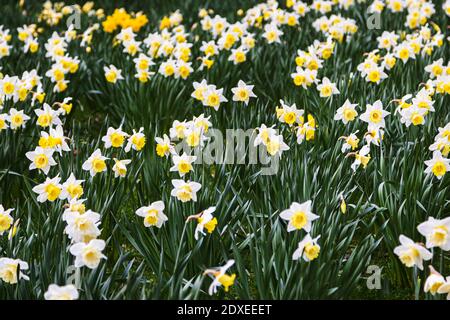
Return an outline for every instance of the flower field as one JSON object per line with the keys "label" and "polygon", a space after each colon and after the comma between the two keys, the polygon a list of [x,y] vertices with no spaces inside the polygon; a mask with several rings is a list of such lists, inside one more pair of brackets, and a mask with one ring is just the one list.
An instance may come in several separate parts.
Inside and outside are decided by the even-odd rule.
{"label": "flower field", "polygon": [[222,1],[218,0],[86,1],[49,2],[4,0],[0,22],[0,300],[21,299],[230,299],[450,299],[450,39],[449,34],[450,0],[314,0]]}

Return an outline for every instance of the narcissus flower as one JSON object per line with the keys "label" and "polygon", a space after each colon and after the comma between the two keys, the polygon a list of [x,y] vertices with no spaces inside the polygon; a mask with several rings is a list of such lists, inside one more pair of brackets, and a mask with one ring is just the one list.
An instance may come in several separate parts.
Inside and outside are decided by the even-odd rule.
{"label": "narcissus flower", "polygon": [[278,118],[280,122],[288,124],[290,126],[294,125],[296,122],[300,123],[304,122],[302,120],[303,113],[304,115],[304,110],[300,109],[297,109],[295,102],[291,107],[286,104],[285,104],[283,100],[280,100],[281,106],[282,107],[276,109],[277,114],[277,118]]}
{"label": "narcissus flower", "polygon": [[76,300],[79,298],[79,294],[77,289],[75,286],[71,284],[63,286],[59,286],[55,284],[50,284],[46,292],[44,294],[44,299],[47,300]]}
{"label": "narcissus flower", "polygon": [[172,144],[171,143],[170,139],[165,133],[163,137],[163,138],[156,137],[155,140],[157,144],[156,147],[156,151],[158,156],[162,157],[166,156],[166,157],[173,152],[174,148]]}
{"label": "narcissus flower", "polygon": [[204,97],[203,101],[202,101],[205,106],[208,106],[213,108],[217,111],[219,108],[221,103],[223,102],[227,102],[228,100],[224,97],[223,93],[223,89],[216,89],[215,86],[209,86],[207,90],[204,93]]}
{"label": "narcissus flower", "polygon": [[90,171],[91,178],[92,176],[93,178],[96,174],[107,170],[105,159],[106,160],[109,158],[102,156],[100,149],[96,149],[88,159],[83,163],[82,168],[82,169],[86,171]]}
{"label": "narcissus flower", "polygon": [[164,223],[169,219],[163,212],[165,206],[162,201],[156,201],[148,206],[144,206],[138,209],[135,213],[139,216],[144,217],[144,223],[145,227],[150,227],[155,226],[160,229]]}
{"label": "narcissus flower", "polygon": [[369,130],[383,128],[385,127],[385,122],[384,118],[388,115],[390,114],[390,112],[383,110],[383,106],[381,101],[377,100],[373,105],[369,104],[366,107],[366,111],[362,114],[360,115],[360,119],[365,122],[369,124],[368,125]]}
{"label": "narcissus flower", "polygon": [[280,36],[283,35],[283,32],[279,29],[275,23],[270,23],[272,24],[266,24],[264,28],[264,31],[263,36],[267,41],[269,44],[274,43],[281,43]]}
{"label": "narcissus flower", "polygon": [[121,73],[121,70],[116,68],[114,65],[110,65],[109,67],[105,66],[104,69],[105,77],[108,82],[115,84],[118,80],[122,80],[124,79]]}
{"label": "narcissus flower", "polygon": [[305,231],[309,233],[311,229],[312,221],[313,221],[319,218],[319,216],[311,212],[311,201],[309,200],[300,204],[296,202],[292,203],[289,209],[285,210],[280,213],[280,217],[285,220],[289,221],[287,229],[288,232],[304,229]]}
{"label": "narcissus flower", "polygon": [[275,135],[269,136],[267,141],[265,145],[268,153],[271,156],[277,156],[277,155],[281,158],[283,152],[288,150],[290,149],[289,147],[284,141],[283,135],[279,134],[281,135]]}
{"label": "narcissus flower", "polygon": [[62,188],[60,184],[60,178],[61,177],[57,176],[53,178],[46,178],[45,182],[36,186],[31,190],[39,195],[38,196],[37,198],[38,202],[44,202],[48,200],[48,201],[52,202],[59,198],[59,199],[63,199]]}
{"label": "narcissus flower", "polygon": [[234,94],[232,99],[234,100],[232,101],[237,101],[244,102],[246,106],[247,105],[248,105],[250,97],[255,97],[256,99],[256,95],[253,92],[253,85],[247,85],[246,83],[241,80],[239,80],[238,85],[237,87],[231,89],[232,93]]}
{"label": "narcissus flower", "polygon": [[193,170],[192,163],[196,161],[197,157],[195,156],[190,156],[185,153],[184,153],[180,156],[174,153],[172,156],[173,165],[170,169],[171,173],[172,172],[177,170],[181,177]]}
{"label": "narcissus flower", "polygon": [[320,237],[320,236],[313,238],[312,239],[309,233],[305,236],[305,238],[299,242],[298,247],[293,254],[292,258],[293,260],[297,260],[301,258],[301,257],[306,261],[311,261],[315,259],[319,256],[320,251],[320,247],[317,242]]}
{"label": "narcissus flower", "polygon": [[38,116],[37,123],[39,126],[44,127],[48,127],[52,125],[62,125],[62,123],[60,119],[59,120],[59,115],[58,111],[52,109],[48,104],[44,103],[43,109],[39,109],[35,110],[36,115]]}
{"label": "narcissus flower", "polygon": [[137,151],[141,151],[144,147],[146,143],[146,138],[144,133],[143,132],[144,128],[140,127],[139,131],[137,133],[133,128],[133,134],[128,138],[126,147],[124,148],[125,152],[129,152],[132,148]]}
{"label": "narcissus flower", "polygon": [[127,171],[127,167],[126,166],[131,163],[131,160],[127,159],[123,160],[119,160],[115,158],[113,159],[115,163],[112,169],[114,173],[114,176],[115,178],[120,177],[122,178],[126,176]]}
{"label": "narcissus flower", "polygon": [[14,130],[21,127],[25,127],[26,122],[31,118],[27,115],[23,113],[25,112],[22,110],[19,111],[14,108],[11,108],[8,116],[8,120],[10,123],[10,128]]}
{"label": "narcissus flower", "polygon": [[450,217],[445,218],[440,220],[429,216],[428,220],[418,225],[417,229],[422,235],[426,237],[426,248],[438,247],[446,251],[450,250]]}
{"label": "narcissus flower", "polygon": [[433,173],[436,178],[440,179],[444,176],[446,172],[450,171],[450,159],[444,158],[440,152],[438,151],[434,151],[433,154],[433,158],[424,162],[427,166],[426,170],[425,168],[425,173],[430,174],[428,173]]}
{"label": "narcissus flower", "polygon": [[97,238],[101,233],[98,227],[101,216],[97,213],[89,210],[81,214],[82,213],[77,212],[73,212],[70,214],[65,216],[65,221],[68,223],[64,231],[73,242],[84,242],[86,243],[93,239]]}
{"label": "narcissus flower", "polygon": [[433,295],[435,295],[438,291],[441,286],[446,282],[445,278],[439,273],[430,265],[429,267],[430,271],[430,275],[427,278],[424,285],[424,292],[428,292]]}
{"label": "narcissus flower", "polygon": [[29,167],[30,170],[36,169],[41,170],[46,175],[47,175],[49,171],[51,166],[55,166],[57,164],[56,162],[53,158],[53,150],[51,149],[44,149],[40,147],[36,147],[35,151],[31,151],[26,153],[26,157],[31,161],[32,161]]}
{"label": "narcissus flower", "polygon": [[193,201],[196,202],[197,198],[196,193],[201,189],[201,185],[200,183],[188,181],[186,182],[183,180],[175,179],[171,181],[171,182],[174,188],[173,188],[170,195],[175,197],[179,200],[183,202]]}
{"label": "narcissus flower", "polygon": [[96,239],[92,239],[87,244],[83,242],[76,243],[71,246],[69,250],[72,255],[75,256],[75,262],[74,264],[76,268],[86,266],[91,269],[96,269],[102,259],[106,259],[106,256],[101,252],[105,249],[106,244],[104,240]]}
{"label": "narcissus flower", "polygon": [[205,235],[204,229],[206,229],[208,233],[212,233],[215,229],[217,224],[217,220],[212,214],[216,209],[216,207],[210,207],[197,215],[188,216],[187,221],[194,220],[198,221],[197,222],[197,226],[195,230],[194,237],[197,241],[199,237],[199,233],[203,235]]}
{"label": "narcissus flower", "polygon": [[125,138],[129,135],[124,132],[123,132],[121,128],[115,129],[111,127],[109,127],[106,135],[102,137],[102,140],[105,144],[105,148],[108,148],[107,149],[111,147],[118,148],[122,147],[125,141]]}
{"label": "narcissus flower", "polygon": [[208,293],[211,295],[217,293],[217,288],[223,285],[225,292],[229,292],[229,287],[233,285],[235,281],[236,274],[229,275],[226,273],[228,269],[234,265],[235,260],[229,260],[224,266],[205,270],[204,274],[209,275],[213,277],[213,281],[208,289]]}
{"label": "narcissus flower", "polygon": [[327,77],[324,77],[321,81],[321,82],[317,87],[317,89],[320,93],[320,97],[329,97],[340,93],[335,84],[331,82],[330,81]]}
{"label": "narcissus flower", "polygon": [[334,120],[340,120],[345,124],[352,121],[356,118],[358,114],[356,110],[356,108],[357,104],[353,104],[347,99],[343,105],[339,108],[338,108],[334,117]]}
{"label": "narcissus flower", "polygon": [[341,148],[341,152],[344,153],[348,151],[349,150],[355,150],[358,146],[360,140],[359,139],[356,135],[358,132],[357,130],[356,132],[351,134],[348,136],[343,136],[338,139],[344,139],[344,142]]}
{"label": "narcissus flower", "polygon": [[351,167],[354,172],[361,164],[365,170],[371,158],[370,154],[370,146],[368,145],[364,145],[358,152],[352,153],[348,153],[347,156],[352,156],[356,157]]}
{"label": "narcissus flower", "polygon": [[0,236],[10,228],[13,223],[13,219],[11,215],[9,214],[15,209],[7,209],[6,211],[2,205],[0,205]]}
{"label": "narcissus flower", "polygon": [[72,172],[69,177],[64,183],[62,186],[62,193],[61,195],[63,199],[69,199],[69,200],[77,198],[80,199],[83,194],[83,188],[81,184],[85,181],[83,180],[78,180],[76,179],[74,174]]}
{"label": "narcissus flower", "polygon": [[401,234],[399,238],[401,244],[395,248],[394,247],[394,252],[400,259],[402,263],[408,267],[411,267],[415,265],[421,270],[423,270],[423,262],[431,259],[433,254],[426,249],[426,248],[419,244],[415,243],[409,238]]}
{"label": "narcissus flower", "polygon": [[0,260],[0,279],[7,283],[12,284],[16,284],[20,279],[29,280],[29,277],[24,274],[21,270],[28,270],[29,267],[27,262],[25,262],[19,259],[13,259],[5,257],[1,257]]}

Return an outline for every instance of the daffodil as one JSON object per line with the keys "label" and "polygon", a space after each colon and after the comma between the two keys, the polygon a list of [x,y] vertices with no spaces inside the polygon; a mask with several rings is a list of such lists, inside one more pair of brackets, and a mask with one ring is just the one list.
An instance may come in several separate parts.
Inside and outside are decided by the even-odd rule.
{"label": "daffodil", "polygon": [[428,220],[418,225],[417,229],[422,235],[426,237],[426,248],[438,247],[446,251],[450,250],[450,217],[442,219],[436,219],[430,216]]}
{"label": "daffodil", "polygon": [[306,262],[311,261],[315,259],[319,256],[320,251],[320,247],[317,242],[320,237],[320,236],[313,238],[312,239],[309,233],[305,236],[305,238],[299,242],[298,247],[294,252],[292,258],[293,260],[297,260],[301,258],[303,258]]}
{"label": "daffodil", "polygon": [[217,293],[217,288],[223,285],[225,292],[229,292],[229,287],[234,284],[236,278],[236,274],[229,275],[225,272],[234,265],[235,261],[230,259],[224,266],[205,270],[204,274],[209,275],[213,277],[213,281],[208,289],[208,293],[211,295]]}
{"label": "daffodil", "polygon": [[3,235],[4,232],[8,231],[13,223],[13,219],[11,215],[9,214],[15,209],[7,209],[6,211],[2,205],[0,205],[0,236]]}
{"label": "daffodil", "polygon": [[23,271],[28,270],[29,267],[27,262],[23,261],[19,259],[13,259],[5,257],[1,257],[0,260],[0,279],[7,283],[12,284],[16,284],[20,279],[29,280],[29,277],[22,272]]}
{"label": "daffodil", "polygon": [[174,150],[174,148],[169,138],[165,133],[163,137],[164,138],[156,137],[155,140],[157,144],[156,147],[156,152],[158,156],[162,157],[170,155]]}
{"label": "daffodil", "polygon": [[133,133],[132,135],[128,137],[127,144],[125,147],[125,152],[130,152],[131,148],[137,151],[141,151],[144,147],[146,143],[146,138],[144,133],[143,132],[144,128],[142,127],[136,132],[133,128]]}
{"label": "daffodil", "polygon": [[253,85],[248,85],[244,82],[241,80],[239,80],[238,85],[237,87],[231,89],[232,93],[234,94],[232,99],[233,101],[237,101],[244,102],[246,106],[247,105],[248,105],[250,97],[251,98],[256,98],[256,96],[253,92]]}
{"label": "daffodil", "polygon": [[104,67],[104,71],[106,80],[111,83],[115,84],[118,80],[122,80],[124,79],[121,73],[121,70],[116,68],[114,65],[110,65],[109,67],[107,66]]}
{"label": "daffodil", "polygon": [[79,294],[77,288],[73,285],[71,284],[63,286],[59,286],[55,284],[50,284],[47,290],[44,294],[44,299],[47,300],[76,300],[79,298]]}
{"label": "daffodil", "polygon": [[105,161],[109,158],[102,156],[100,149],[96,149],[87,160],[83,163],[82,168],[83,170],[91,172],[90,173],[91,177],[93,177],[98,173],[99,173],[103,172],[107,170],[106,163]]}
{"label": "daffodil", "polygon": [[324,77],[321,81],[321,82],[317,87],[317,89],[320,93],[320,97],[329,97],[340,93],[335,84],[331,82],[330,81],[327,77]]}
{"label": "daffodil", "polygon": [[357,104],[353,104],[347,99],[341,107],[337,109],[334,119],[335,120],[339,121],[340,120],[345,124],[346,124],[354,120],[358,115],[356,108]]}
{"label": "daffodil", "polygon": [[280,217],[284,220],[286,220],[290,223],[288,223],[287,231],[290,232],[295,230],[299,230],[303,229],[309,233],[311,229],[312,223],[315,220],[319,218],[319,216],[311,212],[311,203],[313,203],[309,200],[301,204],[293,201],[289,209],[285,210],[280,213]]}
{"label": "daffodil", "polygon": [[36,147],[35,151],[31,151],[26,153],[26,157],[31,161],[32,161],[29,167],[30,170],[36,169],[40,170],[46,175],[47,175],[49,171],[51,166],[55,166],[57,164],[55,160],[53,158],[53,150],[49,149],[45,149],[40,147]]}
{"label": "daffodil", "polygon": [[364,113],[360,115],[360,119],[365,122],[368,123],[369,130],[383,128],[385,127],[385,117],[391,113],[383,109],[382,101],[378,100],[372,105],[367,103],[366,110]]}
{"label": "daffodil", "polygon": [[168,218],[163,211],[165,207],[164,203],[161,201],[156,201],[149,205],[150,206],[145,206],[138,209],[135,213],[139,216],[144,217],[144,223],[145,227],[150,227],[155,226],[160,229],[164,223],[168,220]]}
{"label": "daffodil", "polygon": [[82,242],[76,243],[71,246],[69,250],[72,255],[75,256],[75,262],[74,264],[76,268],[86,266],[91,269],[96,269],[102,259],[106,259],[106,256],[101,252],[105,249],[106,244],[104,240],[97,239],[93,239],[86,243]]}
{"label": "daffodil", "polygon": [[181,177],[193,170],[192,163],[196,161],[197,157],[195,156],[190,156],[185,153],[184,153],[180,156],[174,153],[172,156],[173,165],[170,169],[171,172],[176,171],[180,174]]}
{"label": "daffodil", "polygon": [[404,235],[400,235],[399,239],[401,244],[395,248],[394,247],[394,252],[399,258],[404,265],[408,267],[417,266],[421,271],[423,268],[423,262],[431,259],[433,254],[426,249],[426,248],[419,244],[415,243],[410,239]]}
{"label": "daffodil", "polygon": [[197,241],[199,237],[199,232],[203,235],[205,235],[204,229],[206,229],[208,233],[212,233],[215,229],[217,224],[217,220],[212,214],[216,209],[216,207],[209,207],[209,208],[203,211],[197,215],[189,216],[186,221],[195,220],[197,221],[197,225],[195,230],[194,237]]}
{"label": "daffodil", "polygon": [[450,159],[444,158],[440,152],[438,151],[434,151],[433,154],[433,158],[429,160],[425,161],[427,167],[424,172],[428,174],[432,173],[437,179],[442,179],[446,172],[450,171]]}
{"label": "daffodil", "polygon": [[48,178],[42,183],[36,186],[32,189],[32,191],[38,194],[37,201],[40,202],[44,202],[48,200],[48,201],[52,202],[58,199],[63,199],[62,188],[60,184],[60,178],[61,177],[57,176],[53,178]]}
{"label": "daffodil", "polygon": [[25,127],[26,122],[31,118],[23,112],[25,111],[21,110],[19,111],[14,108],[11,108],[8,116],[8,120],[10,123],[10,128],[14,130],[18,128]]}
{"label": "daffodil", "polygon": [[186,182],[183,180],[175,179],[171,181],[171,182],[174,188],[173,188],[170,195],[175,197],[182,202],[194,201],[195,203],[197,200],[197,192],[201,189],[201,185],[200,183],[188,181]]}
{"label": "daffodil", "polygon": [[90,210],[85,211],[87,212],[81,213],[75,211],[65,216],[65,220],[67,225],[64,231],[73,242],[84,242],[86,243],[93,239],[96,239],[101,233],[98,227],[100,223],[100,215],[97,213]]}
{"label": "daffodil", "polygon": [[112,148],[110,147],[118,148],[122,147],[125,141],[125,140],[128,136],[129,135],[122,131],[121,127],[120,126],[117,130],[111,127],[109,127],[107,131],[107,133],[103,138],[102,136],[102,140],[105,144],[105,148]]}
{"label": "daffodil", "polygon": [[82,184],[85,180],[78,180],[76,179],[74,174],[72,172],[69,177],[62,185],[62,193],[61,195],[63,199],[69,199],[69,200],[77,198],[79,199],[83,194],[83,189]]}

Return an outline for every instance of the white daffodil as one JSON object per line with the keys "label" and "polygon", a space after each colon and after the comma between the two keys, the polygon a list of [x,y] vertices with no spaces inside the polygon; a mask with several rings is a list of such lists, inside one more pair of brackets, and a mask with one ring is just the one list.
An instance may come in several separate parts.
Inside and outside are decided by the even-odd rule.
{"label": "white daffodil", "polygon": [[185,153],[184,153],[180,156],[174,153],[172,156],[173,165],[170,169],[171,173],[172,172],[177,170],[181,177],[193,170],[192,163],[196,161],[197,157],[195,156],[189,156]]}
{"label": "white daffodil", "polygon": [[46,178],[45,182],[36,186],[31,190],[39,195],[38,196],[37,198],[38,202],[43,202],[47,201],[47,200],[52,202],[59,198],[59,199],[63,199],[62,192],[62,187],[60,184],[60,178],[61,177],[57,176],[53,178]]}
{"label": "white daffodil", "polygon": [[234,265],[235,261],[230,259],[224,266],[205,270],[204,274],[213,277],[213,281],[210,286],[208,290],[209,295],[213,295],[213,294],[217,293],[217,288],[223,285],[225,292],[229,292],[229,287],[233,285],[235,281],[236,274],[229,275],[226,273],[228,269]]}
{"label": "white daffodil", "polygon": [[353,104],[347,99],[343,105],[339,108],[338,108],[334,117],[334,121],[335,120],[339,121],[340,120],[345,124],[346,124],[354,120],[358,115],[356,108],[357,104]]}
{"label": "white daffodil", "polygon": [[76,300],[79,298],[79,294],[77,288],[73,285],[71,284],[63,286],[59,286],[55,284],[50,284],[47,290],[44,294],[44,299],[47,300]]}
{"label": "white daffodil", "polygon": [[35,151],[31,151],[26,153],[26,157],[31,161],[32,161],[29,167],[30,170],[37,169],[42,170],[42,172],[46,175],[47,175],[49,171],[51,166],[53,166],[57,165],[56,161],[53,158],[53,150],[51,149],[45,149],[41,147],[36,147]]}
{"label": "white daffodil", "polygon": [[301,258],[302,256],[305,261],[311,261],[315,259],[319,256],[320,251],[320,247],[317,242],[320,237],[320,236],[313,238],[312,239],[309,233],[305,236],[305,238],[299,242],[298,247],[294,252],[292,258],[293,260],[297,260]]}
{"label": "white daffodil", "polygon": [[196,193],[201,189],[201,185],[200,183],[188,181],[186,182],[183,180],[175,179],[171,181],[171,182],[174,188],[173,188],[170,195],[175,197],[179,200],[183,202],[193,201],[196,202],[197,198]]}
{"label": "white daffodil", "polygon": [[221,103],[223,102],[227,102],[228,100],[224,97],[223,93],[223,89],[217,89],[209,87],[204,93],[203,105],[214,108],[217,111],[219,108]]}
{"label": "white daffodil", "polygon": [[233,101],[237,101],[244,102],[246,106],[249,102],[249,99],[253,97],[255,98],[257,97],[253,92],[254,85],[248,85],[244,82],[241,80],[239,80],[238,85],[237,87],[231,89],[232,93],[234,94],[232,99]]}
{"label": "white daffodil", "polygon": [[118,148],[122,147],[125,141],[125,138],[129,135],[124,132],[123,132],[121,128],[115,129],[111,127],[109,127],[106,135],[102,137],[102,140],[105,144],[105,148],[112,148],[110,147]]}
{"label": "white daffodil", "polygon": [[86,171],[90,171],[90,175],[93,177],[98,173],[102,172],[107,170],[105,161],[109,158],[102,156],[100,149],[96,149],[88,159],[83,163],[82,168],[82,169]]}
{"label": "white daffodil", "polygon": [[22,110],[19,111],[14,108],[11,108],[8,116],[8,120],[10,123],[10,128],[14,130],[21,127],[25,127],[26,122],[31,118],[27,115],[23,113],[25,112]]}
{"label": "white daffodil", "polygon": [[212,214],[216,209],[217,208],[213,206],[203,211],[199,214],[198,215],[188,216],[187,221],[194,219],[197,221],[197,225],[195,230],[194,237],[197,241],[199,237],[199,233],[203,235],[205,235],[204,229],[206,229],[208,233],[212,233],[215,229],[217,224],[217,220]]}
{"label": "white daffodil", "polygon": [[20,279],[29,280],[29,277],[24,274],[21,270],[28,270],[29,267],[27,262],[25,262],[19,259],[13,259],[5,257],[1,257],[0,260],[0,279],[7,283],[12,284],[16,284]]}
{"label": "white daffodil", "polygon": [[128,138],[126,147],[124,148],[125,152],[130,152],[131,148],[137,151],[141,151],[144,147],[146,143],[146,138],[144,133],[143,132],[144,128],[140,127],[139,131],[137,133],[133,128],[133,134]]}
{"label": "white daffodil", "polygon": [[433,254],[426,249],[426,248],[419,244],[415,243],[410,239],[404,235],[400,235],[399,239],[401,244],[394,249],[394,253],[398,256],[402,263],[408,267],[411,267],[415,265],[421,270],[423,270],[423,262],[431,259]]}
{"label": "white daffodil", "polygon": [[331,82],[330,81],[327,77],[324,77],[319,85],[317,85],[317,89],[320,93],[320,97],[329,97],[340,93],[336,86],[336,84]]}
{"label": "white daffodil", "polygon": [[445,174],[446,172],[450,171],[450,159],[444,158],[441,153],[442,152],[437,151],[433,151],[433,158],[424,162],[427,166],[426,170],[425,168],[425,173],[430,174],[431,172],[435,176],[440,180]]}
{"label": "white daffodil", "polygon": [[384,118],[388,115],[390,114],[390,112],[383,110],[383,106],[381,101],[377,100],[373,105],[369,104],[366,107],[366,111],[362,114],[360,115],[360,119],[365,122],[369,124],[368,125],[369,130],[377,129],[386,127],[385,126],[385,122]]}
{"label": "white daffodil", "polygon": [[76,243],[71,246],[69,250],[72,255],[75,256],[75,262],[74,264],[77,269],[81,267],[86,266],[91,269],[95,269],[99,264],[102,259],[106,259],[106,256],[102,252],[106,245],[105,240],[93,239],[88,242],[87,244],[83,242]]}
{"label": "white daffodil", "polygon": [[352,170],[355,171],[361,164],[365,170],[371,158],[370,153],[370,146],[368,145],[364,145],[359,151],[351,154],[352,153],[346,154],[348,155],[352,155],[356,158],[355,159],[351,166]]}
{"label": "white daffodil", "polygon": [[311,212],[311,203],[313,203],[309,200],[305,202],[300,204],[296,202],[292,203],[289,209],[285,210],[280,213],[280,217],[285,220],[289,221],[287,229],[288,232],[304,229],[305,231],[309,233],[311,229],[312,223],[315,220],[319,218],[319,216]]}
{"label": "white daffodil", "polygon": [[73,242],[84,242],[86,243],[93,239],[97,238],[101,233],[98,227],[101,218],[99,214],[90,210],[89,210],[81,214],[78,212],[72,212],[72,214],[66,216],[67,225],[64,231]]}
{"label": "white daffodil", "polygon": [[139,216],[144,217],[144,223],[145,227],[155,226],[159,228],[169,219],[163,212],[165,206],[162,201],[156,201],[148,206],[144,206],[138,209],[135,213]]}
{"label": "white daffodil", "polygon": [[255,147],[261,144],[266,145],[273,136],[276,136],[277,132],[274,128],[274,126],[270,127],[268,127],[264,124],[263,123],[260,127],[255,129],[256,131],[257,129],[258,133],[254,141],[254,145]]}
{"label": "white daffodil", "polygon": [[83,194],[83,188],[81,184],[85,181],[83,180],[78,180],[76,179],[74,174],[72,172],[69,177],[62,185],[62,192],[61,196],[63,199],[67,199],[72,200],[70,199],[78,198],[79,199]]}
{"label": "white daffodil", "polygon": [[161,157],[167,156],[174,152],[174,148],[171,142],[169,137],[165,134],[164,134],[163,138],[157,137],[155,138],[156,144],[157,142],[156,149],[157,155]]}
{"label": "white daffodil", "polygon": [[126,159],[124,160],[119,160],[115,158],[114,157],[115,164],[114,164],[112,169],[114,173],[114,176],[115,178],[120,177],[122,178],[126,176],[127,171],[127,167],[126,166],[131,163],[131,160]]}
{"label": "white daffodil", "polygon": [[438,291],[441,286],[445,284],[446,281],[444,277],[439,273],[431,266],[429,266],[430,271],[430,275],[427,278],[424,285],[424,292],[428,292],[433,295],[435,295]]}
{"label": "white daffodil", "polygon": [[283,135],[279,134],[281,135],[275,135],[269,136],[266,145],[267,151],[271,156],[275,156],[277,155],[281,158],[283,152],[290,149],[288,145],[283,141]]}
{"label": "white daffodil", "polygon": [[359,144],[360,139],[355,135],[360,131],[357,130],[356,132],[352,133],[348,136],[344,136],[339,138],[344,140],[344,142],[341,148],[341,152],[344,153],[348,151],[349,150],[356,150]]}
{"label": "white daffodil", "polygon": [[60,119],[59,120],[59,115],[58,111],[54,110],[46,103],[44,103],[43,108],[44,109],[38,109],[34,110],[38,118],[37,120],[37,124],[42,127],[48,127],[54,125],[62,125],[62,123]]}
{"label": "white daffodil", "polygon": [[422,235],[426,237],[426,248],[438,247],[446,251],[450,250],[450,217],[442,219],[435,219],[430,216],[428,220],[418,225],[417,229]]}
{"label": "white daffodil", "polygon": [[105,77],[108,82],[115,84],[118,80],[122,80],[124,79],[121,73],[121,70],[117,69],[114,65],[110,65],[109,67],[105,66],[104,69]]}
{"label": "white daffodil", "polygon": [[13,223],[13,217],[9,214],[15,209],[7,209],[6,211],[2,205],[0,205],[0,236],[4,234],[3,233],[10,229],[10,228]]}

